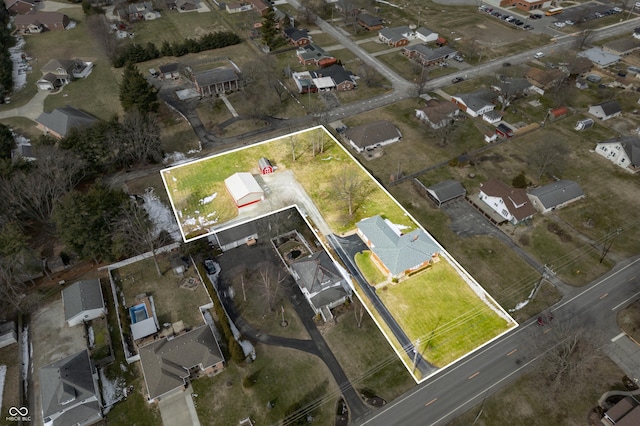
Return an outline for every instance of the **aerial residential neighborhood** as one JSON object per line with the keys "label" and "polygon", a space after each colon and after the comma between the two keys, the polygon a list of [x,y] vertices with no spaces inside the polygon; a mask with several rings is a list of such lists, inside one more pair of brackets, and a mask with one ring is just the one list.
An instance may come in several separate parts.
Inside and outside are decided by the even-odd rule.
{"label": "aerial residential neighborhood", "polygon": [[640,424],[640,245],[639,240],[640,94],[640,2],[620,0],[421,0],[368,2],[363,0],[254,0],[223,4],[215,0],[129,1],[5,0],[2,8],[0,86],[0,425],[243,425],[278,424],[357,425]]}

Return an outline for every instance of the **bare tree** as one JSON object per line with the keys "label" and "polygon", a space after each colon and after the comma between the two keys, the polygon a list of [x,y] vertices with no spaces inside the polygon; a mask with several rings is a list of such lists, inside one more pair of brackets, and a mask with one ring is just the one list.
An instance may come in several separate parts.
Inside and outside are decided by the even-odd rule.
{"label": "bare tree", "polygon": [[115,35],[111,33],[111,30],[104,14],[94,14],[86,17],[87,28],[88,28],[92,36],[107,56],[109,58],[113,58],[116,52],[117,46],[117,41]]}
{"label": "bare tree", "polygon": [[593,29],[589,28],[584,28],[586,29],[581,30],[577,36],[576,35],[575,43],[575,47],[580,50],[590,41],[591,37],[594,33],[593,34]]}
{"label": "bare tree", "polygon": [[42,270],[36,265],[42,265],[28,245],[28,238],[20,229],[18,225],[12,222],[8,222],[1,227],[0,232],[0,297],[13,305],[15,309],[21,312],[23,311],[23,299],[26,286],[24,282],[33,274]]}
{"label": "bare tree", "polygon": [[115,238],[119,245],[120,250],[125,252],[138,254],[141,250],[151,252],[158,275],[162,277],[162,272],[160,268],[157,256],[157,250],[161,247],[167,244],[170,240],[170,236],[163,230],[157,227],[150,219],[146,210],[135,202],[131,202],[130,205],[122,209],[122,213],[114,224]]}
{"label": "bare tree", "polygon": [[453,119],[450,119],[446,124],[440,123],[438,127],[436,128],[429,126],[434,137],[438,140],[436,143],[438,146],[443,147],[447,146],[449,142],[451,135],[455,132],[455,127],[453,123]]}
{"label": "bare tree", "polygon": [[543,138],[529,153],[529,161],[536,171],[536,179],[538,182],[545,173],[555,175],[561,172],[566,164],[566,158],[570,151],[566,142],[559,138]]}
{"label": "bare tree", "polygon": [[266,300],[270,311],[274,311],[281,283],[285,280],[286,276],[279,271],[275,273],[273,266],[269,264],[259,271],[260,279],[260,284],[262,291],[262,293]]}
{"label": "bare tree", "polygon": [[85,163],[74,154],[68,151],[63,151],[51,146],[41,146],[35,151],[38,160],[32,168],[17,171],[10,175],[0,177],[0,196],[3,200],[5,208],[9,209],[41,224],[48,224],[57,200],[75,187],[84,176],[84,169]]}
{"label": "bare tree", "polygon": [[144,114],[136,110],[132,110],[124,116],[122,124],[116,127],[115,131],[109,133],[108,138],[109,143],[115,156],[122,165],[128,165],[140,163],[144,164],[151,161],[156,163],[162,160],[160,128],[157,118],[151,114]]}
{"label": "bare tree", "polygon": [[364,179],[361,171],[355,165],[351,165],[343,168],[335,177],[333,183],[333,190],[335,197],[345,202],[346,203],[349,217],[353,216],[354,213],[362,202],[368,189],[368,181]]}
{"label": "bare tree", "polygon": [[359,66],[359,75],[364,83],[369,87],[378,87],[382,85],[382,79],[379,73],[371,66],[368,64],[364,63]]}

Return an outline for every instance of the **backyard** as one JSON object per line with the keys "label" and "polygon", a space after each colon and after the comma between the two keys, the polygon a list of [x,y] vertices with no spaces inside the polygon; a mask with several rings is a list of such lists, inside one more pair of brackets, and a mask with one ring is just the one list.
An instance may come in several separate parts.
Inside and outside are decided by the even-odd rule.
{"label": "backyard", "polygon": [[[257,160],[265,156],[280,170],[292,169],[297,180],[314,202],[331,228],[339,232],[351,229],[358,220],[377,214],[383,214],[397,223],[411,227],[416,227],[405,215],[397,203],[361,169],[323,127],[315,128],[220,155],[163,170],[162,177],[175,213],[187,239],[207,233],[211,225],[222,223],[234,217],[237,212],[230,197],[224,189],[224,179],[239,171],[258,173]],[[343,203],[336,204],[334,183],[340,171],[348,167],[354,171],[353,179],[369,189],[366,197],[360,197],[358,207],[350,218],[346,207],[337,207]],[[213,215],[217,220],[210,220]]]}

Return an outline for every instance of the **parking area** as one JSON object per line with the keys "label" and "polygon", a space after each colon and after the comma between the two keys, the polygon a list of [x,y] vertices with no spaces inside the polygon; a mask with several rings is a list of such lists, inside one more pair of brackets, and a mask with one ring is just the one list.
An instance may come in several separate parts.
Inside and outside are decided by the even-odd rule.
{"label": "parking area", "polygon": [[441,205],[441,210],[447,214],[451,220],[449,228],[459,236],[463,238],[478,235],[496,235],[501,232],[467,201],[463,199],[458,199]]}

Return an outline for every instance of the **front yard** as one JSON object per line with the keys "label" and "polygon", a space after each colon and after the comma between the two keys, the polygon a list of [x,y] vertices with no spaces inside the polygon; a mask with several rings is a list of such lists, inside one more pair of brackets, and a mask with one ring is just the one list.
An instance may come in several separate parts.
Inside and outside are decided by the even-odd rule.
{"label": "front yard", "polygon": [[[495,311],[500,308],[496,305],[488,306],[489,301],[482,301],[458,273],[444,258],[426,270],[377,291],[381,300],[397,321],[412,342],[420,341],[416,348],[431,363],[441,368],[516,325],[504,312],[500,315]],[[402,348],[396,348],[399,352],[403,352]]]}

